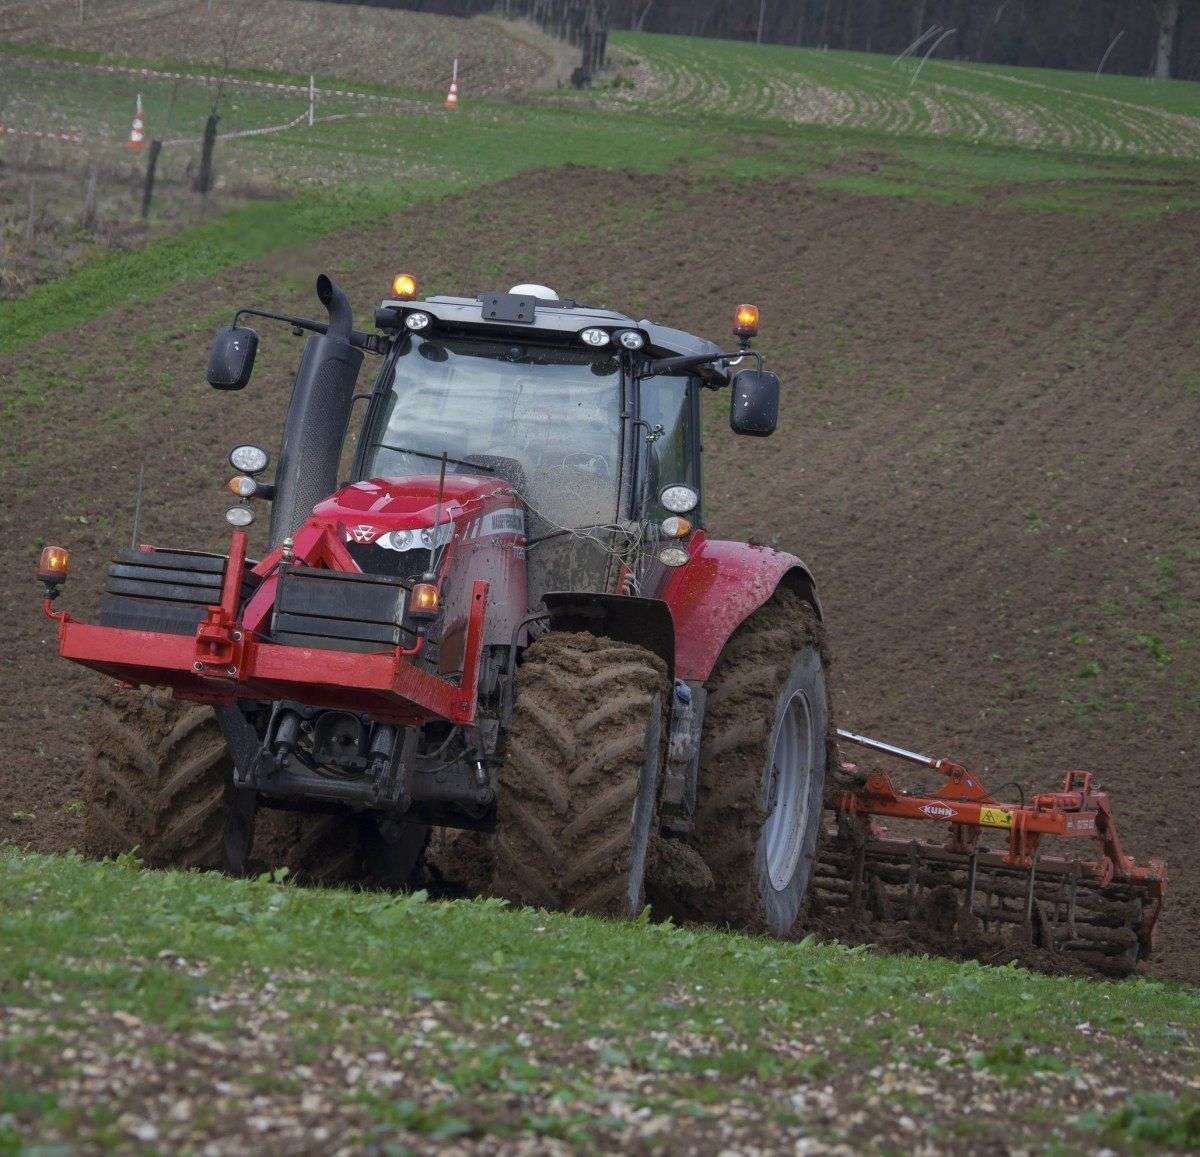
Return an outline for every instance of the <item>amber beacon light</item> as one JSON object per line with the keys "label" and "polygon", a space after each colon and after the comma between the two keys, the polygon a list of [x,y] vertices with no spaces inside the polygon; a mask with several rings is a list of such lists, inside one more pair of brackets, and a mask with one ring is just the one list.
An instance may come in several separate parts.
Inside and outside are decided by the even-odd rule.
{"label": "amber beacon light", "polygon": [[69,551],[64,548],[50,545],[43,548],[39,557],[37,569],[37,576],[42,582],[56,585],[62,583],[67,577],[69,572],[70,558]]}
{"label": "amber beacon light", "polygon": [[750,338],[758,335],[760,317],[758,307],[750,304],[740,304],[735,312],[734,325],[734,335],[741,338]]}
{"label": "amber beacon light", "polygon": [[411,300],[417,296],[417,280],[412,274],[400,273],[395,276],[392,283],[392,291],[395,298],[403,300]]}

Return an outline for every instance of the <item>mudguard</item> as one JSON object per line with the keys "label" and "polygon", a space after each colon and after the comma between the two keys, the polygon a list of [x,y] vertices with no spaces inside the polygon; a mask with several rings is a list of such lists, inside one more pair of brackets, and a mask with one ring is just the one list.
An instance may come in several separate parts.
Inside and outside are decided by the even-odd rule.
{"label": "mudguard", "polygon": [[579,592],[553,592],[545,595],[543,599],[555,629],[582,629],[646,647],[660,657],[667,664],[669,677],[674,678],[676,640],[672,616],[666,604],[660,600],[601,593]]}
{"label": "mudguard", "polygon": [[791,586],[821,615],[812,574],[799,557],[772,548],[722,540],[710,540],[700,531],[691,540],[689,562],[673,571],[665,584],[662,597],[670,607],[674,621],[676,649],[675,678],[690,681],[705,681],[709,676],[727,640],[744,620],[765,603],[782,583]]}

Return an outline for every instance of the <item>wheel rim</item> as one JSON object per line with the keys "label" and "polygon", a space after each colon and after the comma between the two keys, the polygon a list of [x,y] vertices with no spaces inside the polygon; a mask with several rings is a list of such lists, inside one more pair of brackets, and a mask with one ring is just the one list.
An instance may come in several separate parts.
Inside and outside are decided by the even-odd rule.
{"label": "wheel rim", "polygon": [[763,830],[768,875],[774,890],[782,891],[789,885],[796,871],[809,823],[810,802],[808,789],[813,765],[813,733],[811,708],[806,694],[798,689],[788,701],[776,732],[770,762],[771,808]]}

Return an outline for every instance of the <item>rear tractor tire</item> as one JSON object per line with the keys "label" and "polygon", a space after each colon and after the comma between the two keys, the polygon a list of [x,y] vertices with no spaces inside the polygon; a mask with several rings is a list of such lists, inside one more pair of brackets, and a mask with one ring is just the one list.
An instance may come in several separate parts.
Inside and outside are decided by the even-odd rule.
{"label": "rear tractor tire", "polygon": [[[214,712],[207,706],[174,700],[166,689],[124,690],[114,686],[103,687],[92,718],[89,754],[82,783],[85,808],[82,848],[86,855],[103,858],[134,851],[146,866],[227,871],[225,841],[227,804],[233,804],[233,761]],[[258,871],[285,865],[299,881],[323,884],[345,884],[362,879],[364,857],[371,858],[372,847],[364,846],[367,822],[340,815],[302,814],[260,809],[255,824],[253,863]],[[413,864],[394,866],[411,873]]]}
{"label": "rear tractor tire", "polygon": [[666,735],[665,713],[669,690],[665,664],[647,648],[585,633],[550,632],[527,648],[517,674],[515,703],[500,780],[498,826],[493,848],[491,893],[523,904],[609,917],[635,917],[644,907],[647,860],[655,826]]}
{"label": "rear tractor tire", "polygon": [[696,822],[690,841],[709,869],[717,885],[686,897],[684,916],[782,937],[794,932],[803,914],[821,829],[826,768],[837,765],[826,676],[827,665],[820,624],[812,607],[791,590],[781,589],[737,630],[725,647],[710,680],[701,743]]}

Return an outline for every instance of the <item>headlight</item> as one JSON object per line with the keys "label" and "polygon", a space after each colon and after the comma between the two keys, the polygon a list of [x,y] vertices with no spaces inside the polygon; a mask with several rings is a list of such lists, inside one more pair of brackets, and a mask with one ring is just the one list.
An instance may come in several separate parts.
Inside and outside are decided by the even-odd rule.
{"label": "headlight", "polygon": [[662,490],[660,494],[660,502],[663,507],[675,514],[685,514],[693,510],[698,504],[699,496],[693,489],[685,485],[671,485]]}
{"label": "headlight", "polygon": [[255,445],[250,444],[236,446],[229,454],[229,463],[242,474],[253,475],[260,473],[268,467],[269,455],[264,449]]}
{"label": "headlight", "polygon": [[432,318],[429,314],[423,311],[414,311],[406,314],[404,321],[405,326],[411,331],[421,331],[426,329],[430,326]]}
{"label": "headlight", "polygon": [[430,550],[439,548],[449,542],[453,536],[454,526],[452,521],[443,524],[435,531],[431,528],[392,531],[381,536],[376,541],[376,545],[393,551],[402,552],[418,549]]}
{"label": "headlight", "polygon": [[249,506],[240,505],[229,509],[225,516],[227,522],[234,527],[241,528],[251,525],[254,520],[254,514]]}
{"label": "headlight", "polygon": [[631,350],[640,350],[645,344],[645,339],[639,332],[631,330],[627,330],[617,334],[617,339],[624,348]]}
{"label": "headlight", "polygon": [[689,559],[687,551],[679,547],[672,546],[661,549],[658,555],[659,560],[665,565],[671,567],[676,567],[681,566],[687,563]]}
{"label": "headlight", "polygon": [[391,532],[377,540],[377,545],[399,552],[404,552],[418,545],[415,541],[416,536],[413,531],[401,530]]}
{"label": "headlight", "polygon": [[580,333],[580,337],[583,342],[589,346],[598,347],[606,345],[610,340],[608,332],[602,329],[593,327],[585,329]]}

